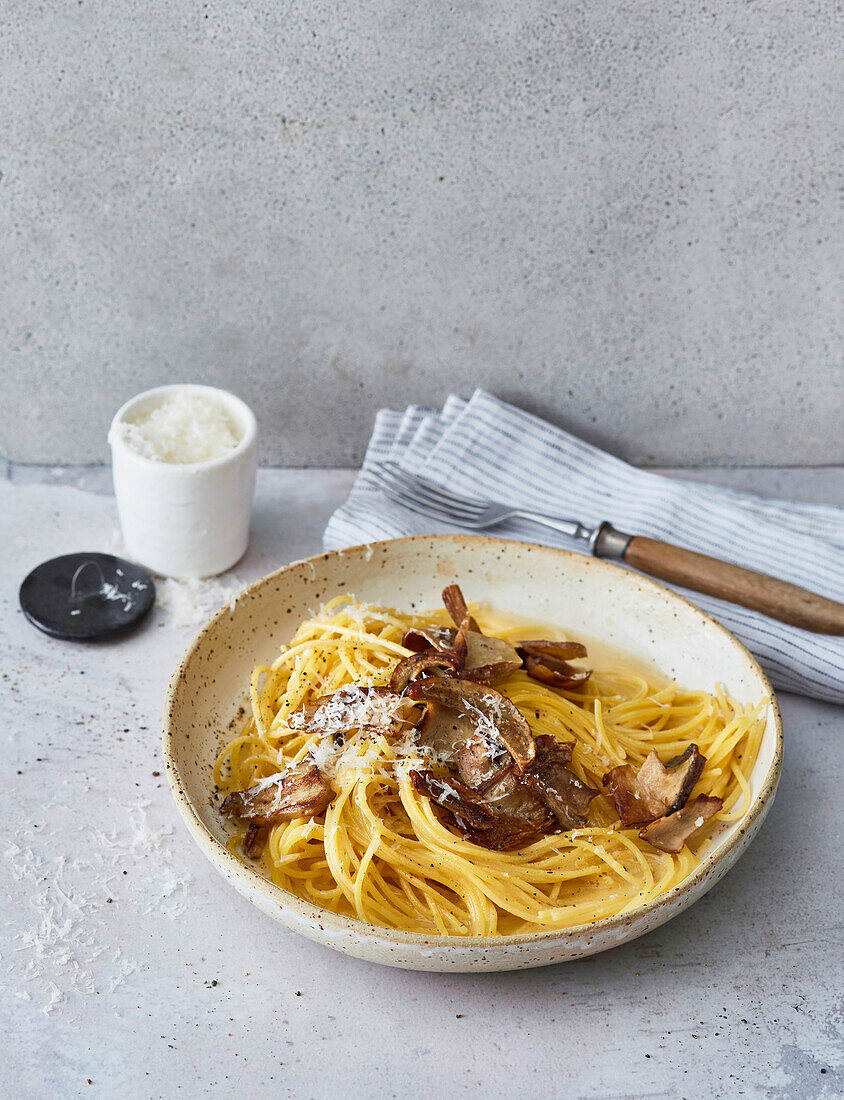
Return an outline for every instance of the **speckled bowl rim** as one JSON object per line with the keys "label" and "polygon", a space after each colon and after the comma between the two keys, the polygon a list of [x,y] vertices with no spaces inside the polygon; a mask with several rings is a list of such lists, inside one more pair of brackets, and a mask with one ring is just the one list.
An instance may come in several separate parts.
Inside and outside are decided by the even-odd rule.
{"label": "speckled bowl rim", "polygon": [[[708,879],[718,865],[727,859],[737,846],[743,846],[745,835],[760,815],[764,814],[778,785],[783,758],[783,731],[780,709],[770,681],[754,656],[729,630],[689,600],[649,578],[606,561],[565,550],[517,540],[454,534],[433,534],[412,536],[361,544],[293,561],[253,582],[240,592],[235,600],[251,595],[289,570],[306,564],[311,566],[358,551],[370,552],[385,547],[435,541],[462,545],[515,546],[552,555],[564,561],[575,559],[579,566],[635,578],[636,583],[655,590],[670,603],[679,604],[725,636],[733,644],[760,679],[773,712],[776,741],[774,755],[760,789],[735,832],[723,847],[703,857],[695,871],[662,896],[615,916],[562,929],[498,936],[448,936],[407,932],[374,925],[320,908],[284,890],[228,850],[206,827],[183,788],[173,749],[173,714],[178,686],[187,666],[209,630],[223,617],[230,615],[229,604],[219,609],[196,634],[175,667],[168,686],[163,717],[163,752],[170,789],[186,823],[205,854],[228,877],[243,877],[275,909],[292,911],[312,921],[315,928],[331,927],[359,938],[391,945],[482,950],[524,944],[559,943],[624,927],[667,909],[669,918],[678,899]],[[659,925],[661,920],[647,922],[650,929]]]}

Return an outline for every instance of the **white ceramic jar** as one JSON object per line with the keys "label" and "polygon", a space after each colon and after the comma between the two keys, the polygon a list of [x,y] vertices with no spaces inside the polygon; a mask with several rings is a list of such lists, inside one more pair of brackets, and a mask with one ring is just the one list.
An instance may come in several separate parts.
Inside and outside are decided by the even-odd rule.
{"label": "white ceramic jar", "polygon": [[[242,556],[247,548],[257,466],[257,424],[253,412],[243,401],[226,391],[202,385],[182,384],[156,388],[137,395],[119,409],[109,430],[114,486],[127,555],[155,573],[178,578],[213,576],[231,568]],[[234,448],[219,456],[202,462],[186,463],[157,461],[140,454],[127,442],[123,426],[184,392],[216,403],[229,418],[238,441]]]}

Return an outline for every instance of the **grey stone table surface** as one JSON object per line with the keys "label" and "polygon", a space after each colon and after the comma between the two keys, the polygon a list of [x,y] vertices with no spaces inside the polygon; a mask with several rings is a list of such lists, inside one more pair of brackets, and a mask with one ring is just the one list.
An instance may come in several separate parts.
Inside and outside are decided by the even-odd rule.
{"label": "grey stone table surface", "polygon": [[[1,481],[4,743],[4,811],[0,825],[1,1030],[6,1082],[16,1097],[339,1096],[794,1097],[841,1096],[844,1089],[841,846],[842,710],[783,694],[787,754],[779,794],[762,832],[737,866],[692,909],[651,934],[607,954],[544,969],[496,975],[419,974],[386,969],[331,952],[278,926],[235,893],[200,855],[181,823],[164,778],[159,745],[159,717],[169,673],[196,627],[176,585],[164,583],[150,620],[136,634],[118,643],[87,646],[57,642],[32,629],[17,608],[17,587],[28,570],[43,559],[75,549],[109,549],[120,544],[106,470],[8,468]],[[319,551],[323,524],[351,485],[352,470],[266,471],[260,473],[252,543],[246,559],[203,596],[219,603],[235,588],[284,562]],[[842,470],[684,471],[772,495],[842,502]]]}

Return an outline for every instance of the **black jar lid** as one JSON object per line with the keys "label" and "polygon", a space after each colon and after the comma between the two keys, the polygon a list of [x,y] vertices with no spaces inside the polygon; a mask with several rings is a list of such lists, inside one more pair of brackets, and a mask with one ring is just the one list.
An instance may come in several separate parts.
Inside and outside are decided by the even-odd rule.
{"label": "black jar lid", "polygon": [[128,634],[138,626],[149,612],[155,600],[155,588],[150,574],[137,565],[112,555],[94,552],[63,555],[45,562],[33,569],[22,583],[19,594],[21,608],[28,620],[41,630],[55,638],[77,641],[102,641]]}

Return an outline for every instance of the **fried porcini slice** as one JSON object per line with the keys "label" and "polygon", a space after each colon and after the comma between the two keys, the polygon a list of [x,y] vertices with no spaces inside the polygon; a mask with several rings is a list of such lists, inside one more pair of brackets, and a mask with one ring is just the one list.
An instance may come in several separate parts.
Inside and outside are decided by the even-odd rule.
{"label": "fried porcini slice", "polygon": [[310,817],[322,812],[335,797],[333,790],[323,779],[317,767],[307,758],[277,774],[264,779],[247,789],[229,794],[222,804],[221,811],[230,816],[236,816],[258,826],[268,826],[280,821],[301,817]]}
{"label": "fried porcini slice", "polygon": [[411,769],[409,775],[415,789],[425,794],[440,807],[446,821],[456,827],[465,838],[489,850],[506,851],[518,849],[542,835],[543,830],[524,818],[501,812],[494,811],[485,798],[454,777],[439,779],[431,771]]}
{"label": "fried porcini slice", "polygon": [[476,633],[481,633],[476,620],[469,614],[466,602],[459,585],[451,584],[442,591],[442,600],[457,629],[463,628]]}
{"label": "fried porcini slice", "polygon": [[257,859],[260,855],[263,844],[259,841],[263,830],[261,826],[253,822],[249,824],[243,842],[243,846],[244,854],[250,858]]}
{"label": "fried porcini slice", "polygon": [[390,690],[397,695],[401,694],[412,680],[426,672],[437,672],[442,675],[458,676],[462,664],[453,652],[428,649],[413,654],[400,660],[393,670],[390,681]]}
{"label": "fried porcini slice", "polygon": [[513,759],[501,745],[490,741],[476,730],[473,734],[455,753],[455,762],[461,781],[482,795],[495,814],[507,814],[524,819],[543,832],[556,831],[556,820],[543,799],[524,783]]}
{"label": "fried porcini slice", "polygon": [[412,682],[407,689],[410,698],[447,707],[473,720],[474,727],[493,740],[498,741],[510,752],[521,772],[535,756],[535,743],[529,726],[512,701],[488,685],[465,680],[440,677],[432,677]]}
{"label": "fried porcini slice", "polygon": [[[468,734],[454,752],[454,762],[461,780],[468,786],[483,793],[486,785],[493,783],[499,778],[502,770],[512,770],[514,762],[501,743],[493,741],[479,733],[472,719],[461,716],[467,724],[469,730]],[[456,714],[452,709],[447,713]]]}
{"label": "fried porcini slice", "polygon": [[524,667],[530,677],[550,686],[573,689],[581,686],[591,677],[591,670],[585,669],[575,669],[570,666],[562,667],[563,662],[556,662],[552,664],[548,658],[541,659],[528,656],[524,661]]}
{"label": "fried porcini slice", "polygon": [[537,824],[542,823],[544,832],[575,828],[585,824],[589,805],[599,792],[583,783],[567,766],[571,761],[575,741],[560,742],[550,735],[541,735],[535,739],[536,751],[534,759],[520,775],[512,760],[502,764],[502,756],[495,757],[484,738],[477,733],[455,753],[455,761],[461,780],[467,785],[482,794],[490,805],[499,805],[508,812],[526,817]]}
{"label": "fried porcini slice", "polygon": [[578,658],[584,658],[588,655],[586,647],[581,643],[570,641],[529,640],[520,640],[516,646],[526,654],[539,658],[549,658],[559,661],[565,661]]}
{"label": "fried porcini slice", "polygon": [[486,682],[502,678],[522,667],[522,659],[511,644],[505,640],[462,628],[458,631],[452,628],[413,628],[404,634],[402,644],[415,653],[431,651],[452,655],[458,662],[463,678]]}
{"label": "fried porcini slice", "polygon": [[462,637],[465,643],[466,653],[461,676],[466,679],[482,682],[493,682],[504,678],[522,667],[522,659],[512,645],[504,639],[485,635],[479,632],[461,628],[457,636],[457,645]]}
{"label": "fried porcini slice", "polygon": [[439,805],[451,811],[459,820],[462,827],[483,828],[491,822],[492,814],[483,797],[454,777],[439,778],[429,769],[411,769],[408,774],[416,791],[426,794]]}
{"label": "fried porcini slice", "polygon": [[443,601],[458,628],[420,627],[411,628],[404,633],[402,645],[416,653],[430,649],[453,655],[459,663],[463,678],[480,682],[489,682],[504,678],[512,672],[522,667],[522,659],[511,644],[504,639],[483,635],[473,617],[469,615],[465,600],[458,585],[450,585],[443,592]]}
{"label": "fried porcini slice", "polygon": [[613,769],[603,777],[603,784],[607,789],[624,826],[647,824],[661,817],[675,813],[683,806],[702,771],[706,761],[695,744],[690,744],[684,752],[663,765],[655,752],[651,752],[637,772],[631,765],[622,765]]}
{"label": "fried porcini slice", "polygon": [[417,739],[420,744],[428,746],[441,758],[448,761],[454,759],[462,747],[474,737],[476,725],[472,718],[448,707],[427,701],[425,712],[417,727]]}
{"label": "fried porcini slice", "polygon": [[420,652],[427,649],[448,650],[452,648],[457,632],[454,627],[413,627],[406,631],[402,639],[402,645],[414,652]]}
{"label": "fried porcini slice", "polygon": [[504,639],[483,635],[477,622],[469,613],[463,593],[458,585],[452,584],[443,589],[442,600],[459,631],[452,645],[458,650],[462,643],[466,649],[463,674],[465,679],[487,682],[502,678],[521,667],[523,661],[514,647]]}
{"label": "fried porcini slice", "polygon": [[483,797],[496,816],[506,816],[521,820],[543,834],[559,832],[560,828],[557,818],[544,799],[535,792],[524,780],[512,762],[509,766],[503,767],[493,780],[485,784],[482,790]]}
{"label": "fried porcini slice", "polygon": [[571,659],[585,657],[588,653],[582,644],[574,642],[557,642],[545,640],[526,640],[514,646],[504,639],[487,636],[481,632],[476,620],[469,613],[465,599],[459,585],[453,584],[443,589],[442,601],[458,629],[450,638],[448,628],[417,629],[406,632],[403,642],[406,646],[417,651],[425,640],[438,649],[450,649],[458,653],[461,641],[466,650],[462,678],[482,682],[494,682],[523,667],[531,677],[556,687],[577,688],[587,681],[592,670],[574,668],[568,663]]}
{"label": "fried porcini slice", "polygon": [[487,736],[486,730],[461,711],[429,703],[445,714],[452,714],[454,723],[452,743],[457,745],[453,755],[459,777],[438,778],[429,772],[419,772],[414,782],[416,789],[426,792],[441,808],[449,821],[466,837],[479,845],[496,850],[513,850],[533,841],[538,837],[585,824],[589,803],[599,793],[580,781],[566,765],[570,763],[574,742],[557,742],[555,738],[543,735],[536,739],[534,759],[522,770],[501,743]]}
{"label": "fried porcini slice", "polygon": [[638,835],[660,850],[674,854],[679,853],[687,841],[716,813],[723,807],[723,799],[714,796],[700,795],[672,814],[661,817],[642,828]]}
{"label": "fried porcini slice", "polygon": [[571,659],[587,657],[586,647],[576,642],[558,642],[543,640],[527,640],[517,642],[517,651],[521,656],[528,675],[537,680],[556,687],[573,688],[582,686],[590,677],[592,670],[575,668],[568,663]]}
{"label": "fried porcini slice", "polygon": [[521,781],[539,796],[554,816],[560,827],[567,829],[581,827],[586,823],[589,804],[600,793],[581,781],[567,766],[571,761],[575,741],[561,742],[549,735],[540,735],[535,739],[536,751],[534,759],[525,770]]}

